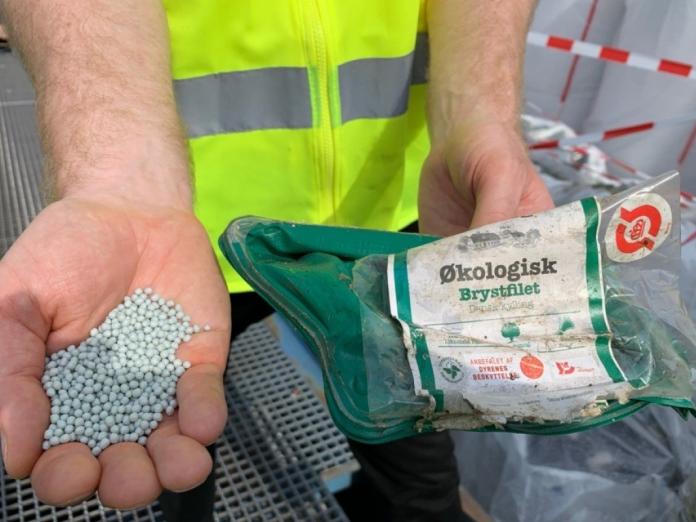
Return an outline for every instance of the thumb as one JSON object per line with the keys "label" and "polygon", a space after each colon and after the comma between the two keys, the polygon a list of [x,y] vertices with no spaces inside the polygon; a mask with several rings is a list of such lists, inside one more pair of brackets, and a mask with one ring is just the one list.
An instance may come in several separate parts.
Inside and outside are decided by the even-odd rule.
{"label": "thumb", "polygon": [[478,182],[474,189],[475,208],[470,227],[472,229],[516,217],[523,190],[522,176],[515,176],[495,168],[489,168],[475,176]]}
{"label": "thumb", "polygon": [[0,437],[2,441],[2,459],[9,476],[22,477],[28,475],[40,454],[44,431],[48,424],[50,406],[40,382],[45,354],[43,341],[47,328],[34,301],[8,273],[4,264],[0,262]]}

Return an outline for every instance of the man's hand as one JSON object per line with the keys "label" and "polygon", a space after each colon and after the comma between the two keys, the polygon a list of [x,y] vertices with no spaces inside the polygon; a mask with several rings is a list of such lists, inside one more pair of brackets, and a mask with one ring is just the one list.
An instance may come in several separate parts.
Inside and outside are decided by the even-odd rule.
{"label": "man's hand", "polygon": [[424,165],[421,177],[419,195],[419,226],[421,232],[447,236],[472,228],[522,215],[526,215],[553,208],[553,203],[547,190],[528,157],[520,136],[511,125],[483,121],[476,124],[470,123],[462,127],[431,152]]}
{"label": "man's hand", "polygon": [[[227,414],[222,381],[228,349],[230,326],[229,298],[205,232],[190,210],[171,206],[141,205],[111,195],[98,198],[74,195],[46,207],[0,262],[0,432],[3,443],[3,462],[12,477],[30,476],[39,499],[54,506],[74,503],[91,495],[97,488],[102,502],[109,507],[126,508],[144,505],[154,500],[163,488],[181,492],[202,483],[213,466],[205,446],[215,440],[222,431]],[[109,447],[96,459],[85,444],[67,443],[42,452],[43,434],[49,423],[49,401],[40,383],[46,355],[84,339],[124,297],[138,287],[150,286],[164,297],[178,301],[196,323],[209,323],[213,330],[194,335],[192,340],[179,348],[178,357],[192,361],[192,366],[180,379],[177,387],[178,413],[166,418],[150,436],[146,448],[134,443],[120,443]]]}
{"label": "man's hand", "polygon": [[[193,214],[190,170],[184,134],[178,119],[172,85],[167,21],[161,0],[0,0],[12,40],[19,50],[36,89],[39,126],[48,174],[58,201],[42,212],[0,262],[0,431],[3,441],[3,460],[11,477],[30,475],[38,498],[50,504],[71,504],[97,491],[106,506],[125,508],[148,504],[165,488],[180,492],[197,485],[210,473],[212,462],[204,446],[218,438],[227,415],[222,383],[230,332],[229,298],[205,232]],[[210,323],[213,331],[197,334],[179,349],[179,356],[193,363],[177,384],[178,412],[152,433],[145,448],[133,443],[120,443],[106,449],[97,460],[84,444],[69,443],[41,452],[42,435],[49,422],[49,402],[40,385],[46,355],[84,339],[124,297],[138,287],[149,287],[181,304],[196,323]]]}
{"label": "man's hand", "polygon": [[552,208],[551,198],[527,156],[526,149],[518,132],[522,65],[524,57],[525,38],[536,0],[430,0],[427,5],[430,49],[430,60],[428,94],[428,124],[431,143],[431,152],[423,167],[419,195],[419,223],[421,231],[441,235],[449,235],[490,223]]}

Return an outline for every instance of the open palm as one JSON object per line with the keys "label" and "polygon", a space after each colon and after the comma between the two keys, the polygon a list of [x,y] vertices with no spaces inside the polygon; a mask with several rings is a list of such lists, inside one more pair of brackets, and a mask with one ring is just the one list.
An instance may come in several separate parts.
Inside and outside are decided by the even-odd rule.
{"label": "open palm", "polygon": [[[230,333],[230,316],[228,295],[204,230],[191,212],[165,207],[147,207],[114,200],[93,201],[68,197],[44,209],[0,262],[0,434],[3,444],[3,460],[9,475],[19,478],[31,473],[34,488],[41,501],[57,505],[73,504],[97,491],[104,505],[121,508],[144,505],[154,500],[163,488],[180,492],[201,483],[211,470],[212,462],[204,446],[216,440],[223,428],[227,413],[222,384]],[[191,361],[192,367],[180,379],[177,388],[178,412],[166,418],[149,438],[146,448],[126,441],[109,447],[97,459],[83,443],[66,443],[42,452],[43,434],[49,423],[50,403],[40,384],[45,356],[84,339],[124,297],[138,287],[149,287],[180,304],[197,324],[210,323],[212,330],[195,335],[192,340],[179,348],[178,357]]]}

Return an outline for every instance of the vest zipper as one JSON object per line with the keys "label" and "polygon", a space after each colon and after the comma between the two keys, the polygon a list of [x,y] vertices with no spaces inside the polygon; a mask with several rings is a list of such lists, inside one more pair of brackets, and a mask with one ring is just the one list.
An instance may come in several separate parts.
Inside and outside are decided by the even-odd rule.
{"label": "vest zipper", "polygon": [[317,163],[319,174],[320,204],[320,214],[325,223],[336,223],[335,182],[335,149],[332,112],[332,67],[328,43],[325,31],[325,25],[322,21],[322,15],[327,16],[326,10],[322,13],[321,0],[305,0],[306,25],[309,33],[306,38],[310,60],[310,81],[313,85],[313,99],[312,107],[315,112],[315,120]]}

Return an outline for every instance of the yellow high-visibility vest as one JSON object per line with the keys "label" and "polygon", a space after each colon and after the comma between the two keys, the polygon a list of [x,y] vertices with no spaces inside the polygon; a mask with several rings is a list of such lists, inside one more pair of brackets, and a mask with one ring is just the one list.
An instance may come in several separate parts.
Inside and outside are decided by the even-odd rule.
{"label": "yellow high-visibility vest", "polygon": [[171,34],[172,64],[178,107],[187,128],[195,175],[196,213],[205,226],[219,258],[230,291],[247,291],[247,285],[234,273],[217,248],[217,239],[231,219],[247,214],[303,222],[350,225],[395,230],[417,220],[417,187],[420,170],[429,148],[425,119],[425,93],[427,42],[423,0],[164,0]]}

